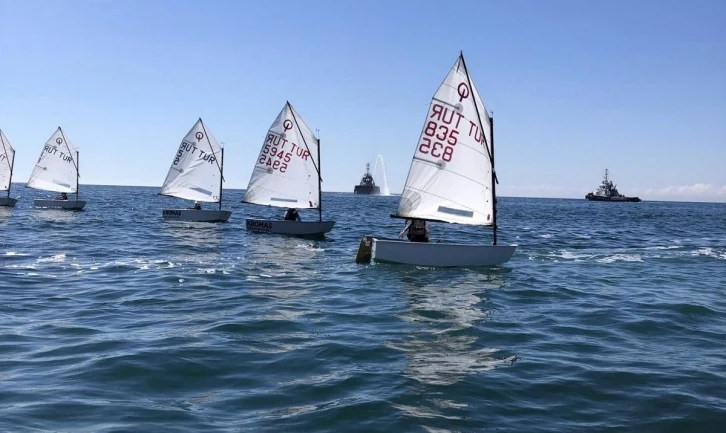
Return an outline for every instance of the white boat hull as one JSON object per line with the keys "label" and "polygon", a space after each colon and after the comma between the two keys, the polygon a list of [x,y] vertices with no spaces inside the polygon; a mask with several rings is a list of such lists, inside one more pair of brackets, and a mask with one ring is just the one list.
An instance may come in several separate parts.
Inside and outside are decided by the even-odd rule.
{"label": "white boat hull", "polygon": [[17,202],[17,199],[8,197],[1,197],[0,200],[0,206],[7,207],[14,207]]}
{"label": "white boat hull", "polygon": [[34,199],[34,206],[40,208],[56,209],[71,210],[82,210],[86,204],[86,202],[81,200],[65,200],[43,199]]}
{"label": "white boat hull", "polygon": [[330,232],[336,221],[294,221],[278,220],[256,219],[246,219],[246,229],[253,232],[277,234],[296,235],[318,235]]}
{"label": "white boat hull", "polygon": [[445,267],[471,267],[500,265],[509,261],[516,249],[516,245],[499,246],[440,243],[423,243],[372,238],[372,257],[374,261],[379,262],[395,263],[420,266]]}
{"label": "white boat hull", "polygon": [[231,215],[232,211],[220,210],[206,210],[184,209],[164,209],[162,212],[162,217],[166,220],[201,222],[227,222]]}

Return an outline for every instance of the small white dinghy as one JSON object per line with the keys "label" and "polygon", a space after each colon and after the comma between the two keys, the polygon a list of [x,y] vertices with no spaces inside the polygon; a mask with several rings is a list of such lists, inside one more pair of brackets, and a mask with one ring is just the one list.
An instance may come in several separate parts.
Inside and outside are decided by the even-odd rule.
{"label": "small white dinghy", "polygon": [[255,204],[285,208],[306,209],[318,209],[319,221],[294,221],[250,218],[246,219],[246,230],[255,232],[307,236],[322,235],[332,230],[335,221],[322,221],[320,158],[320,139],[316,138],[288,101],[283,108],[269,129],[267,133],[247,187],[242,203]]}
{"label": "small white dinghy", "polygon": [[7,139],[3,131],[0,128],[0,191],[7,191],[7,197],[0,197],[0,206],[5,207],[13,207],[18,200],[10,197],[10,192],[14,163],[15,151]]}
{"label": "small white dinghy", "polygon": [[75,193],[75,200],[47,199],[34,199],[34,206],[40,208],[71,210],[82,210],[87,202],[79,200],[79,152],[65,136],[60,126],[58,128],[45,144],[28,182],[25,187],[42,190],[57,192],[64,194]]}
{"label": "small white dinghy", "polygon": [[200,202],[219,203],[219,210],[191,209],[162,209],[162,217],[166,220],[201,222],[226,222],[231,215],[231,211],[222,210],[223,154],[223,149],[200,118],[183,139],[178,149],[159,194]]}
{"label": "small white dinghy", "polygon": [[495,187],[497,181],[494,169],[493,120],[488,114],[470,77],[462,53],[433,97],[413,158],[397,211],[392,217],[478,226],[490,226],[493,230],[493,245],[472,245],[456,243],[442,243],[412,242],[366,236],[361,240],[356,261],[368,264],[371,260],[420,266],[467,267],[500,265],[509,261],[517,245],[497,246],[496,200]]}

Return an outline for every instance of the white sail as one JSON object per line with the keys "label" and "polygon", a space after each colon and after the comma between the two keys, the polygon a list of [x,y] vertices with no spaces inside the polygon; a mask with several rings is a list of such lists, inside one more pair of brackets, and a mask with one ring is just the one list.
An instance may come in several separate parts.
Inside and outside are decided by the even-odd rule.
{"label": "white sail", "polygon": [[267,132],[256,162],[242,202],[271,206],[318,209],[320,205],[319,198],[318,141],[288,101]]}
{"label": "white sail", "polygon": [[472,225],[493,225],[492,164],[490,158],[490,118],[466,70],[462,54],[460,55],[450,72],[433,97],[414,155],[396,215],[403,217],[417,218]]}
{"label": "white sail", "polygon": [[61,128],[59,127],[45,144],[41,154],[37,162],[26,186],[31,188],[49,191],[72,193],[77,192],[78,186],[78,175],[77,158],[78,152],[71,142],[67,140]]}
{"label": "white sail", "polygon": [[223,169],[222,148],[206,126],[200,118],[182,140],[159,194],[191,200],[216,203],[220,201],[220,197]]}
{"label": "white sail", "polygon": [[0,130],[0,191],[6,191],[10,189],[10,186],[13,168],[15,152],[14,148],[10,144],[2,130]]}

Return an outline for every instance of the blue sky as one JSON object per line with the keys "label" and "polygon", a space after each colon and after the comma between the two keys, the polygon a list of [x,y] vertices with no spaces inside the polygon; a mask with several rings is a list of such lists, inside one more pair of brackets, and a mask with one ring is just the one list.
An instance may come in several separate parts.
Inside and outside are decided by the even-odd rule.
{"label": "blue sky", "polygon": [[494,111],[500,196],[580,197],[597,186],[606,167],[623,193],[649,199],[726,201],[726,1],[638,0],[457,1],[407,0],[284,0],[274,1],[108,0],[38,1],[0,0],[0,126],[17,151],[14,181],[26,182],[44,143],[59,125],[80,150],[81,183],[161,186],[181,138],[201,115],[217,139],[225,143],[225,188],[245,188],[266,130],[288,99],[313,130],[321,129],[324,191],[352,191],[366,163],[384,155],[391,191],[401,191],[431,97],[461,50],[487,108]]}

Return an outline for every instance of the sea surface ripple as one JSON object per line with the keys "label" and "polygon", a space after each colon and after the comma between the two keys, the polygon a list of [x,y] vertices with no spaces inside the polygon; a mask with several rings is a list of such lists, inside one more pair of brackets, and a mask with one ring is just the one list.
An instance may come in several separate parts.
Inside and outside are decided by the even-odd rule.
{"label": "sea surface ripple", "polygon": [[[246,233],[245,216],[280,217],[281,210],[241,204],[242,191],[224,190],[224,208],[234,211],[228,224],[164,223],[160,209],[189,204],[156,194],[158,188],[82,186],[85,212],[66,212],[32,209],[32,199],[46,194],[17,186],[12,195],[22,195],[15,209],[0,208],[0,431],[123,432],[127,431],[222,432],[537,432],[542,431],[725,432],[726,419],[726,203],[595,203],[579,200],[499,198],[499,242],[519,244],[511,262],[498,268],[436,269],[353,262],[361,235],[395,236],[402,228],[402,221],[388,217],[397,207],[398,197],[324,193],[324,216],[338,222],[324,240]],[[490,230],[433,224],[432,238],[476,243],[490,241]],[[317,212],[302,211],[303,219],[317,218]]]}

